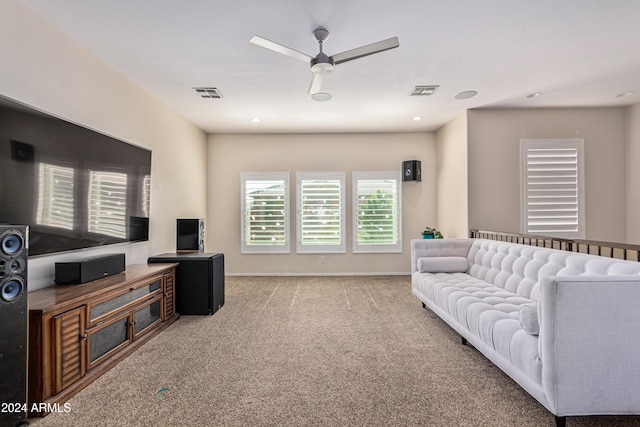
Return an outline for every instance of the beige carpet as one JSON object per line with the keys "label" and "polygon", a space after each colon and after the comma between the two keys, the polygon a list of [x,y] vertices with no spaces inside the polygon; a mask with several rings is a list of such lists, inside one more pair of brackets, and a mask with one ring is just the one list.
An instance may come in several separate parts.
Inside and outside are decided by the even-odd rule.
{"label": "beige carpet", "polygon": [[[452,426],[554,426],[554,417],[510,379],[472,347],[461,345],[457,334],[412,296],[408,277],[334,277],[226,278],[226,305],[213,316],[185,316],[70,400],[70,413],[53,413],[43,419],[30,420],[34,426]],[[640,426],[640,417],[591,417],[568,419],[567,426]]]}

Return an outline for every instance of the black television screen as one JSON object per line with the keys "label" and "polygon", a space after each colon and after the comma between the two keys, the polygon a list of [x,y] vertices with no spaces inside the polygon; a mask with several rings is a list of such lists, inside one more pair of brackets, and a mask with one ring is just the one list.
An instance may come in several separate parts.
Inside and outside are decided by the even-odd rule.
{"label": "black television screen", "polygon": [[29,256],[33,256],[123,242],[148,240],[150,195],[151,151],[127,143],[58,118],[5,98],[0,98],[0,224],[20,224],[29,226]]}

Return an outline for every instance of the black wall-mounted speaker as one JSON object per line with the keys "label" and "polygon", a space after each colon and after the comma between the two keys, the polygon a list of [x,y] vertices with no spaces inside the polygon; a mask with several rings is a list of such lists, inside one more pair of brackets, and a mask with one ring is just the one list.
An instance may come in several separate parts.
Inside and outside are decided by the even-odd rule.
{"label": "black wall-mounted speaker", "polygon": [[417,160],[408,160],[403,162],[402,166],[403,170],[403,181],[421,181],[421,161]]}
{"label": "black wall-mounted speaker", "polygon": [[7,426],[16,426],[26,420],[26,393],[27,359],[27,270],[28,244],[28,226],[0,225],[0,326],[0,383],[0,402],[4,406],[0,414],[0,425]]}
{"label": "black wall-mounted speaker", "polygon": [[33,163],[35,158],[35,149],[33,145],[14,140],[11,140],[11,156],[13,160],[21,162],[26,162]]}
{"label": "black wall-mounted speaker", "polygon": [[204,219],[177,219],[177,223],[176,252],[204,252],[204,234],[205,230],[204,223]]}

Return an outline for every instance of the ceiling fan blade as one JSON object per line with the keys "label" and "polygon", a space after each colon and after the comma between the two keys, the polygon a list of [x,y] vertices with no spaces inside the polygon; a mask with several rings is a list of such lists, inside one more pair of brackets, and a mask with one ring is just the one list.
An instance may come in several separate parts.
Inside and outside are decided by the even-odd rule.
{"label": "ceiling fan blade", "polygon": [[280,44],[256,35],[251,38],[250,42],[254,44],[273,51],[304,61],[309,64],[313,57],[293,49],[287,47]]}
{"label": "ceiling fan blade", "polygon": [[310,85],[309,91],[309,95],[311,95],[322,92],[321,91],[321,89],[322,83],[326,74],[327,73],[313,73],[313,76],[312,81]]}
{"label": "ceiling fan blade", "polygon": [[399,47],[399,41],[397,37],[393,37],[388,39],[377,42],[357,48],[337,54],[331,56],[335,65],[345,62],[391,49]]}

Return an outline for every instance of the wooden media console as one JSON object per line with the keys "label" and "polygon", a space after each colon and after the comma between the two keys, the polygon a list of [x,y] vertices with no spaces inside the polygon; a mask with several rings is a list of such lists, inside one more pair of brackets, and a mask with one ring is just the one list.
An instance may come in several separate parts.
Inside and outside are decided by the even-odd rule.
{"label": "wooden media console", "polygon": [[175,271],[178,263],[143,265],[129,265],[124,272],[108,277],[79,285],[59,285],[28,293],[29,319],[28,384],[27,388],[29,417],[44,416],[46,411],[31,411],[37,407],[54,407],[63,403],[179,318],[175,303]]}

